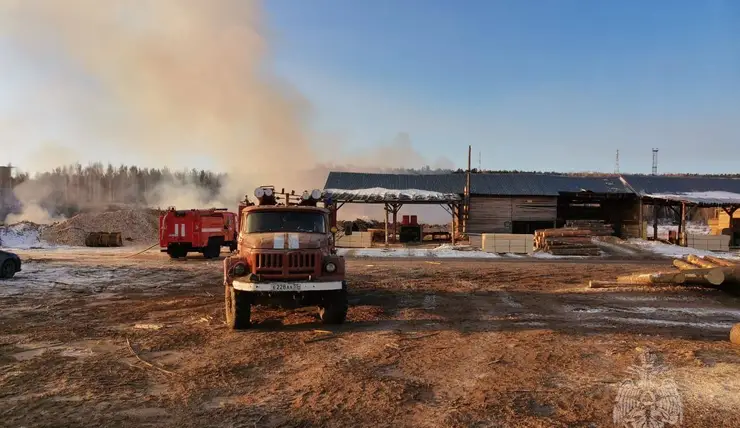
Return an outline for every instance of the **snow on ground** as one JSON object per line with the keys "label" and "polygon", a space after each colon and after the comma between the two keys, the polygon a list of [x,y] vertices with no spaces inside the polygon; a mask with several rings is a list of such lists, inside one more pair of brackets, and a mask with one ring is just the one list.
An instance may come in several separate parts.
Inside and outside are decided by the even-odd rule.
{"label": "snow on ground", "polygon": [[546,252],[537,251],[532,254],[532,257],[540,259],[570,259],[587,258],[590,256],[578,256],[558,255],[554,255],[550,253]]}
{"label": "snow on ground", "polygon": [[44,226],[42,226],[27,222],[19,223],[7,226],[0,226],[0,248],[23,249],[48,247],[48,244],[43,243],[40,238],[40,234]]}
{"label": "snow on ground", "polygon": [[444,244],[436,248],[360,248],[356,249],[348,248],[338,248],[337,253],[343,256],[360,258],[364,257],[410,258],[416,257],[441,258],[467,258],[490,259],[505,257],[515,259],[519,259],[530,257],[541,259],[581,259],[590,258],[587,256],[573,256],[555,255],[543,252],[536,252],[530,255],[507,253],[502,255],[500,254],[474,250],[469,250],[469,246],[457,247],[448,244]]}
{"label": "snow on ground", "polygon": [[498,254],[479,251],[463,250],[451,245],[446,244],[435,248],[367,248],[355,249],[341,248],[337,250],[338,254],[350,257],[391,257],[395,258],[416,257],[458,258],[500,258]]}
{"label": "snow on ground", "polygon": [[[687,222],[686,229],[687,234],[702,235],[708,235],[712,232],[709,226],[701,223]],[[669,231],[678,232],[678,225],[668,225],[664,224],[662,225],[658,224],[658,237],[663,239],[667,239],[669,235]],[[647,231],[649,235],[652,233],[652,226],[648,225]]]}
{"label": "snow on ground", "polygon": [[722,252],[716,252],[672,245],[654,241],[650,241],[639,239],[630,239],[628,242],[641,248],[648,251],[668,257],[684,257],[690,255],[703,256],[708,255],[722,258],[740,260],[740,254],[736,253]]}

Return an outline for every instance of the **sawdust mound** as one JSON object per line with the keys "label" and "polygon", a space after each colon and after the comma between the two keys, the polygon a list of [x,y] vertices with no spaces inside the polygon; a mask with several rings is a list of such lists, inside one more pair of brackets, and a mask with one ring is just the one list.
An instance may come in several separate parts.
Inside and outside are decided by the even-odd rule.
{"label": "sawdust mound", "polygon": [[150,209],[124,209],[114,211],[91,213],[82,213],[61,222],[51,225],[42,231],[41,239],[51,244],[74,246],[84,246],[87,234],[91,232],[121,232],[124,245],[149,245],[155,243],[158,238],[158,211]]}

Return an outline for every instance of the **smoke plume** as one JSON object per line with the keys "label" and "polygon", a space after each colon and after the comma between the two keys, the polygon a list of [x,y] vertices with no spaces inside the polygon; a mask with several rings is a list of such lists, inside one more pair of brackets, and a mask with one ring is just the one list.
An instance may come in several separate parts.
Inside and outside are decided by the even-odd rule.
{"label": "smoke plume", "polygon": [[[101,0],[6,0],[0,7],[0,34],[40,63],[54,64],[35,93],[27,96],[41,118],[59,117],[80,138],[70,144],[79,152],[91,147],[106,147],[109,151],[160,165],[182,165],[192,158],[207,158],[229,177],[213,202],[230,208],[258,185],[269,184],[296,190],[323,186],[329,165],[357,165],[353,170],[374,171],[391,167],[421,167],[425,159],[412,148],[408,135],[402,134],[391,145],[353,156],[342,156],[338,159],[319,159],[312,149],[313,134],[307,124],[311,114],[310,103],[272,72],[259,3],[251,0],[159,0],[153,1]],[[188,195],[192,188],[164,186],[150,193],[151,204],[162,206],[201,200],[203,195]]]}

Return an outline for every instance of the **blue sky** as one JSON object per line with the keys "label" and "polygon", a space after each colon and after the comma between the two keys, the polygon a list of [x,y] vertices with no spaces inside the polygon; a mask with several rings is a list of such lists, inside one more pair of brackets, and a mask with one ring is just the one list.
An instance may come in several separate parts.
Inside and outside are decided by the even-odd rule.
{"label": "blue sky", "polygon": [[[454,1],[426,0],[266,0],[264,8],[272,59],[277,73],[302,93],[312,106],[311,126],[347,152],[360,152],[391,143],[399,132],[409,133],[414,147],[433,165],[438,158],[448,158],[458,167],[464,167],[469,143],[485,168],[566,171],[613,171],[615,152],[619,148],[622,172],[650,172],[652,146],[660,148],[660,170],[667,172],[739,172],[734,155],[740,148],[740,2],[730,0],[716,1],[480,0]],[[20,98],[11,96],[27,82],[29,70],[15,67],[18,53],[0,38],[0,68],[8,70],[0,84],[0,143],[4,148],[18,137],[9,114]],[[60,119],[45,116],[34,133],[34,140],[23,140],[7,160],[20,164],[46,141],[62,141]],[[130,160],[102,149],[90,155],[105,161],[111,158]]]}
{"label": "blue sky", "polygon": [[272,30],[275,60],[280,73],[299,87],[315,106],[317,126],[341,134],[349,145],[359,147],[390,140],[396,131],[408,131],[416,147],[432,159],[444,155],[459,165],[465,164],[466,145],[471,143],[486,168],[613,171],[615,151],[620,150],[621,170],[650,172],[651,147],[659,147],[661,170],[709,172],[737,171],[736,163],[725,154],[740,148],[740,39],[740,3],[729,1],[499,1],[378,0],[372,1],[311,0],[307,1],[273,0],[265,5]]}

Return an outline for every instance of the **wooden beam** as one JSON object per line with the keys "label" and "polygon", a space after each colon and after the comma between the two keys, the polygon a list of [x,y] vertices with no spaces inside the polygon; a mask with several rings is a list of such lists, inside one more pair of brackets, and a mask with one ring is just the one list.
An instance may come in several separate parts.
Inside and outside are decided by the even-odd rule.
{"label": "wooden beam", "polygon": [[388,204],[387,203],[384,205],[385,217],[385,223],[384,230],[385,240],[385,244],[387,247],[389,242],[388,231],[389,209],[390,209]]}
{"label": "wooden beam", "polygon": [[638,198],[638,219],[639,227],[638,229],[639,233],[639,237],[640,239],[644,239],[646,238],[646,234],[644,229],[643,228],[644,217],[643,212],[643,200],[642,198]]}
{"label": "wooden beam", "polygon": [[653,225],[653,237],[657,242],[658,236],[658,224],[659,206],[653,200],[653,210],[654,214]]}
{"label": "wooden beam", "polygon": [[680,246],[687,246],[687,241],[683,236],[685,232],[686,228],[686,204],[682,202],[681,206],[679,223],[678,230],[678,241]]}

